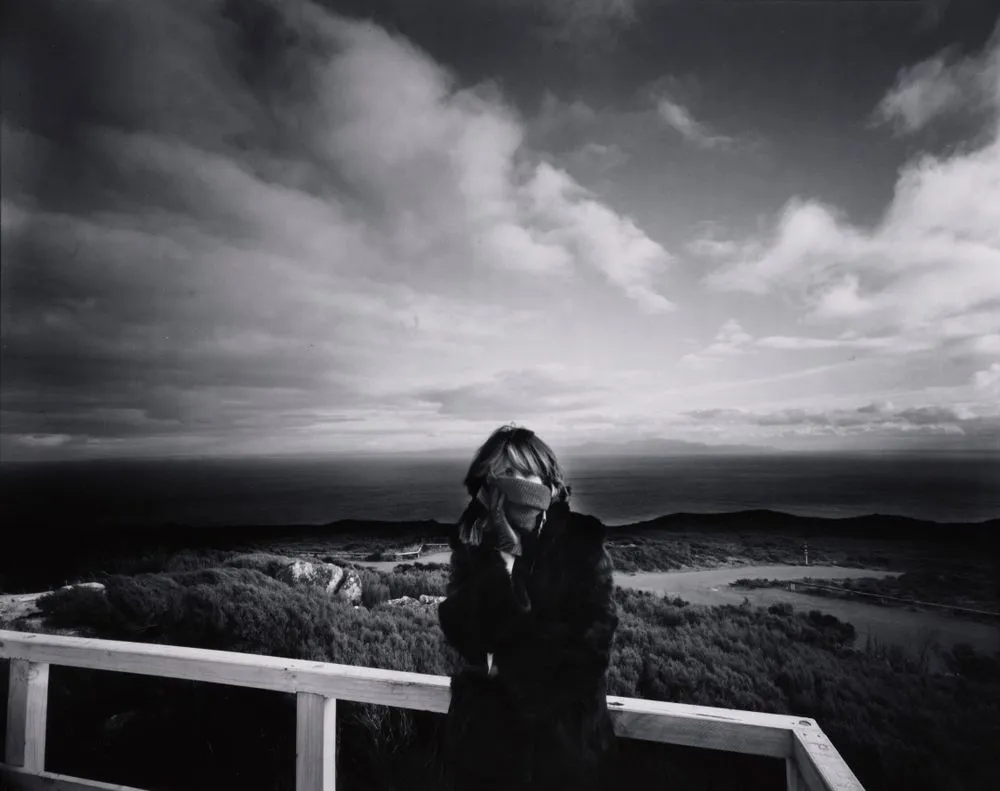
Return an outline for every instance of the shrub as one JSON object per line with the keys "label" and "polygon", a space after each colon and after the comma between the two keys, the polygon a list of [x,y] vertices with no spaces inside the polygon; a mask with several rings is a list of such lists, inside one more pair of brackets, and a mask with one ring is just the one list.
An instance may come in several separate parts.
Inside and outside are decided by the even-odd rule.
{"label": "shrub", "polygon": [[369,609],[390,600],[390,590],[388,585],[382,582],[371,582],[363,585],[362,594],[362,604]]}
{"label": "shrub", "polygon": [[980,655],[969,645],[965,643],[956,643],[950,652],[945,653],[943,658],[949,671],[959,676],[978,681],[1000,681],[1000,651],[992,656]]}
{"label": "shrub", "polygon": [[237,555],[226,560],[224,565],[228,567],[257,570],[270,577],[275,577],[280,570],[294,562],[295,558],[268,553],[251,553]]}
{"label": "shrub", "polygon": [[740,578],[731,583],[730,586],[734,587],[755,589],[780,587],[781,583],[764,578]]}

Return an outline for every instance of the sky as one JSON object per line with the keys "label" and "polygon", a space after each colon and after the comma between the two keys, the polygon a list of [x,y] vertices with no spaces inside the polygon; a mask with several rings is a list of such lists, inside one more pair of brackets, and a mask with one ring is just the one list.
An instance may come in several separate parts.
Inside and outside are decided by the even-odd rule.
{"label": "sky", "polygon": [[801,450],[1000,451],[1000,29],[990,0],[898,2],[707,0],[328,0],[169,0],[140,4],[119,0],[5,4],[3,42],[0,459],[7,461],[109,457],[342,453],[476,448],[497,425],[515,421],[560,448],[582,443],[656,438]]}

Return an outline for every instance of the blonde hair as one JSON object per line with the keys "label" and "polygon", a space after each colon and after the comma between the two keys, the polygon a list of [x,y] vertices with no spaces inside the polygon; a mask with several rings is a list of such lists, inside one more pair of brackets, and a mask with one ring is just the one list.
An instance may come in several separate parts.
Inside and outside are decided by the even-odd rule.
{"label": "blonde hair", "polygon": [[526,476],[537,475],[545,485],[555,490],[553,501],[567,501],[571,493],[571,488],[566,482],[564,473],[552,449],[532,431],[512,423],[499,427],[477,451],[471,463],[464,481],[465,488],[473,498],[488,478],[518,473]]}

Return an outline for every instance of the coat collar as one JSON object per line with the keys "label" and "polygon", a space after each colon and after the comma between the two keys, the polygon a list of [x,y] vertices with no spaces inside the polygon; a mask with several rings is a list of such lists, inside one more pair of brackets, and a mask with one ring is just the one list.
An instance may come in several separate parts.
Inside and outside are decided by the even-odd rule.
{"label": "coat collar", "polygon": [[548,546],[566,532],[570,511],[568,502],[560,501],[552,504],[546,512],[546,518],[539,535],[539,548],[543,548]]}

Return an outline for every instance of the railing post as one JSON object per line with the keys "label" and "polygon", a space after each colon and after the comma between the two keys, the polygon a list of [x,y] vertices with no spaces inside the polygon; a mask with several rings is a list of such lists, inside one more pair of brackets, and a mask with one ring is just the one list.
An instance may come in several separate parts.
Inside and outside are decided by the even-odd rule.
{"label": "railing post", "polygon": [[864,787],[822,730],[818,727],[793,728],[792,758],[795,762],[805,787],[812,791],[864,791]]}
{"label": "railing post", "polygon": [[49,663],[41,663],[20,659],[10,659],[10,676],[7,707],[7,724],[5,754],[5,764],[17,767],[23,767],[27,772],[41,773],[44,769],[49,671]]}
{"label": "railing post", "polygon": [[313,693],[299,692],[297,696],[296,753],[296,791],[335,791],[336,733],[336,699]]}
{"label": "railing post", "polygon": [[787,791],[809,791],[800,774],[794,757],[785,758],[786,762],[786,787]]}

